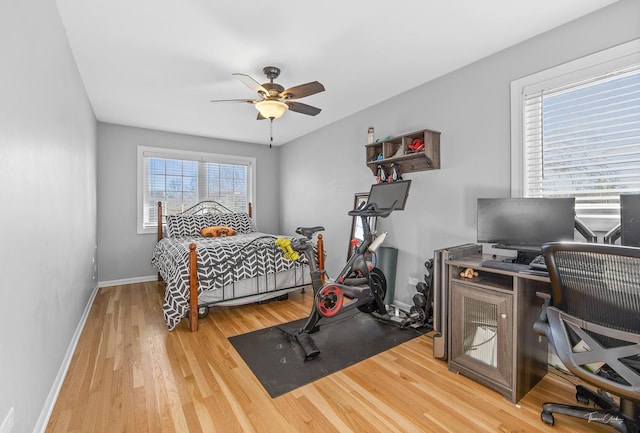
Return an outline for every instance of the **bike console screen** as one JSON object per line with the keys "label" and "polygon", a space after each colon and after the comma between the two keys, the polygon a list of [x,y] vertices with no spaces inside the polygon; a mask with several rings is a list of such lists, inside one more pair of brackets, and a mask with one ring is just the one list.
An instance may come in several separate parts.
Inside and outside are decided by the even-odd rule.
{"label": "bike console screen", "polygon": [[[370,190],[367,204],[375,203],[378,209],[382,211],[387,210],[404,210],[409,191],[411,180],[402,180],[404,181],[386,182],[373,184]],[[397,206],[393,207],[395,202]]]}

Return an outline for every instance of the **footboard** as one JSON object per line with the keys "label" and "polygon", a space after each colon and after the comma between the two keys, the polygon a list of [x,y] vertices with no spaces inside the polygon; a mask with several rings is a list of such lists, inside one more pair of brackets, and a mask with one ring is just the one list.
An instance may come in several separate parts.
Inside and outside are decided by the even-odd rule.
{"label": "footboard", "polygon": [[[193,243],[189,245],[189,299],[190,307],[189,311],[190,329],[192,333],[198,331],[199,306],[198,305],[198,287],[197,264],[197,253],[196,244]],[[321,234],[319,234],[317,244],[317,266],[320,271],[324,271],[324,249],[323,238]],[[322,273],[321,278],[324,285],[324,273]]]}
{"label": "footboard", "polygon": [[[186,317],[182,314],[186,313],[186,308],[188,308],[188,313],[190,325],[190,330],[195,333],[198,329],[198,324],[200,309],[200,304],[209,306],[219,302],[217,301],[213,301],[209,298],[201,298],[198,294],[201,285],[198,274],[198,261],[201,260],[210,261],[211,257],[207,251],[200,251],[203,253],[208,255],[198,258],[198,248],[194,240],[194,243],[190,243],[188,247],[189,249],[187,263],[182,262],[183,269],[186,271],[183,267],[188,267],[188,283],[186,280],[182,280],[182,290],[188,290],[188,305],[184,303],[185,300],[184,291],[182,291],[182,306],[180,315],[174,315],[173,318],[166,318],[171,316],[167,316],[168,307],[167,306],[174,298],[164,298],[167,299],[165,306],[165,320],[167,320],[171,330],[180,321],[179,317]],[[183,219],[176,220],[172,216],[167,230],[167,236],[171,237],[176,236],[193,236],[193,234],[187,234],[180,232],[180,228],[176,233],[176,225],[177,223],[179,228],[181,224],[188,224],[182,222]],[[320,270],[324,270],[324,249],[322,235],[318,235],[317,242],[317,265]],[[165,233],[163,229],[162,207],[162,203],[158,201],[158,229],[157,234],[159,243],[163,238]],[[236,227],[236,223],[239,224],[237,227],[245,227],[245,225],[240,223],[235,219],[237,214],[221,206],[219,207],[214,207],[212,212],[209,210],[210,213],[220,213],[220,214],[231,213],[234,215],[233,226]],[[286,289],[290,290],[296,287],[302,287],[296,284],[296,286],[281,286],[275,289],[273,293],[281,291],[287,294]],[[186,220],[187,222],[192,220],[194,212],[189,213],[184,213],[187,215]],[[230,299],[241,299],[247,294],[242,294],[237,298],[235,293]],[[204,290],[208,290],[210,282],[202,283]],[[175,288],[175,280],[167,286],[167,291],[169,287]],[[249,204],[248,215],[251,216],[252,210],[251,206]],[[251,232],[255,232],[255,226],[251,222],[252,229],[250,229]],[[229,218],[222,214],[221,216],[215,218]],[[242,221],[246,221],[246,214],[243,214],[244,216]],[[161,280],[160,271],[158,274],[158,279]],[[209,221],[210,216],[206,216],[206,220]],[[164,273],[167,269],[163,269],[163,275],[167,276]],[[243,283],[249,280],[241,280],[242,285]],[[243,273],[244,269],[238,272]],[[162,243],[165,245],[172,245],[170,244]],[[324,283],[324,275],[322,275],[323,281]],[[226,302],[223,298],[223,303]],[[169,284],[169,281],[165,282]],[[199,208],[196,212],[200,210]],[[176,311],[175,309],[171,311]]]}

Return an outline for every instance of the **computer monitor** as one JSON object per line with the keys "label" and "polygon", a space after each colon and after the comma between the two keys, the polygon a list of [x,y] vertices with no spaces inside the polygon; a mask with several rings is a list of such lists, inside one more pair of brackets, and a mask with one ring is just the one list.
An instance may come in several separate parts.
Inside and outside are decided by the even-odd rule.
{"label": "computer monitor", "polygon": [[380,210],[386,210],[391,209],[395,202],[398,201],[394,210],[404,210],[411,182],[411,180],[404,180],[402,181],[388,182],[378,183],[371,186],[367,203],[375,203]]}
{"label": "computer monitor", "polygon": [[477,242],[482,243],[489,243],[496,244],[500,247],[526,251],[539,251],[542,245],[548,242],[566,240],[574,240],[575,212],[575,198],[479,198],[477,202]]}
{"label": "computer monitor", "polygon": [[621,235],[621,244],[627,246],[640,247],[640,194],[620,194],[620,213]]}

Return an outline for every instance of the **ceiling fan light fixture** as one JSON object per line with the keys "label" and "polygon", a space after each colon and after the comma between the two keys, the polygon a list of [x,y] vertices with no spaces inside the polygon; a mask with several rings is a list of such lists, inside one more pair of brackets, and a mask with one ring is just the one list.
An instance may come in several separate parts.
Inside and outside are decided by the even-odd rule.
{"label": "ceiling fan light fixture", "polygon": [[255,107],[263,117],[270,119],[279,119],[287,110],[289,106],[285,103],[280,101],[274,100],[263,100],[255,103]]}

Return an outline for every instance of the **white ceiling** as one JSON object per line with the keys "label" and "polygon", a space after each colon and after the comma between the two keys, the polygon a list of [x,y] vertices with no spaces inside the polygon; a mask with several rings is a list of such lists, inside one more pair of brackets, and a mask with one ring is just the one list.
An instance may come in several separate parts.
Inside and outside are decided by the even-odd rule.
{"label": "white ceiling", "polygon": [[251,104],[231,103],[210,103],[212,99],[254,98],[258,96],[231,74],[235,72],[248,74],[261,83],[267,82],[261,68],[268,65],[280,67],[283,71],[276,82],[287,88],[317,79],[327,91],[298,100],[323,109],[316,117],[290,112],[274,122],[274,145],[282,144],[484,57],[610,4],[616,0],[409,0],[381,1],[325,0],[321,2],[294,0],[232,0],[57,0],[58,7],[89,98],[99,121],[238,141],[269,144],[269,120],[256,121],[257,112]]}

